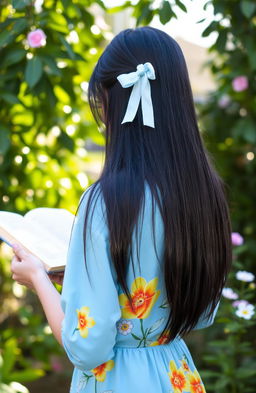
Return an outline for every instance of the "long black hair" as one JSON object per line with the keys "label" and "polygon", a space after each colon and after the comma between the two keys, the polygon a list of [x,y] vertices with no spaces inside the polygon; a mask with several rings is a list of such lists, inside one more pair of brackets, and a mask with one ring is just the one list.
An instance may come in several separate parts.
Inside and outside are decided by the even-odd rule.
{"label": "long black hair", "polygon": [[[210,305],[209,317],[220,299],[232,261],[231,224],[227,199],[226,185],[214,168],[212,157],[206,149],[200,135],[186,63],[181,49],[177,42],[166,33],[158,29],[147,26],[123,30],[113,38],[99,59],[89,81],[88,98],[92,112],[99,126],[104,124],[106,145],[104,166],[98,179],[92,186],[86,210],[84,228],[84,242],[91,203],[100,188],[106,207],[111,256],[120,285],[131,300],[126,279],[133,230],[137,224],[139,213],[144,200],[145,180],[150,187],[152,199],[158,204],[164,225],[164,273],[167,296],[170,307],[170,313],[164,331],[170,330],[168,342],[178,335],[182,337],[194,328],[200,316]],[[119,74],[135,71],[138,64],[151,62],[155,70],[156,79],[150,82],[155,121],[155,129],[144,125],[140,107],[134,121],[121,125],[132,88],[123,88],[117,80]],[[155,212],[153,203],[152,216]]]}

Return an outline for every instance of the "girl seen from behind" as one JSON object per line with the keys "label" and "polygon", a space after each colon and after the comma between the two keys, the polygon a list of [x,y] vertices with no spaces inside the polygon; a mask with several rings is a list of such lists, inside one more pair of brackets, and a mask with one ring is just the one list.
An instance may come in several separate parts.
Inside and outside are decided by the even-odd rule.
{"label": "girl seen from behind", "polygon": [[183,54],[177,42],[163,31],[148,26],[123,30],[108,45],[98,61],[90,79],[88,97],[92,111],[99,126],[103,124],[106,143],[104,167],[98,179],[81,196],[71,236],[61,297],[45,272],[41,263],[21,248],[16,250],[12,263],[14,279],[36,290],[54,334],[65,350],[74,367],[70,392],[156,393],[204,393],[205,387],[183,338],[192,330],[207,327],[213,323],[232,261],[231,226],[225,184],[217,173],[199,132],[188,73]]}

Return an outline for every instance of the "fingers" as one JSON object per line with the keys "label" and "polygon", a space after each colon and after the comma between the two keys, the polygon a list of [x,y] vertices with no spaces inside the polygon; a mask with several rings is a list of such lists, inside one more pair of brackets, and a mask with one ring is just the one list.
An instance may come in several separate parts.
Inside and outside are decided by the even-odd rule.
{"label": "fingers", "polygon": [[11,263],[11,268],[10,268],[12,273],[15,273],[16,269],[16,263],[19,262],[20,262],[17,256],[16,255],[12,258]]}
{"label": "fingers", "polygon": [[13,249],[14,252],[19,259],[24,259],[29,256],[28,255],[28,254],[23,247],[18,244],[14,244],[12,245]]}

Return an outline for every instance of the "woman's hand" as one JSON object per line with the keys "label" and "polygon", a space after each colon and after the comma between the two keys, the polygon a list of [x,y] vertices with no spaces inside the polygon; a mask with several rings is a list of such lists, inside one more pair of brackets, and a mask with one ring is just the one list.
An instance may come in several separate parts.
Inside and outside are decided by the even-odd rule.
{"label": "woman's hand", "polygon": [[12,278],[20,284],[26,286],[31,289],[34,289],[34,281],[38,276],[43,275],[47,275],[45,268],[41,260],[32,254],[25,250],[22,246],[18,244],[13,244],[13,250],[15,254],[12,259],[11,264]]}

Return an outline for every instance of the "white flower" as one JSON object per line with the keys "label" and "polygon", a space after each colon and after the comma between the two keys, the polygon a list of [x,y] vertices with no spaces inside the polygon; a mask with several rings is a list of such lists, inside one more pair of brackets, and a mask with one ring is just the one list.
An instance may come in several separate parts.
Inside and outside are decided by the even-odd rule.
{"label": "white flower", "polygon": [[245,319],[249,320],[254,314],[254,306],[252,304],[248,304],[246,305],[240,304],[237,309],[235,313],[238,316]]}
{"label": "white flower", "polygon": [[236,274],[236,278],[239,280],[247,282],[249,282],[253,281],[255,277],[252,273],[245,271],[238,271]]}
{"label": "white flower", "polygon": [[133,328],[133,324],[132,322],[128,320],[123,319],[118,322],[117,326],[119,333],[120,333],[124,335],[128,335],[130,333]]}
{"label": "white flower", "polygon": [[228,299],[238,299],[238,294],[233,291],[232,288],[223,288],[222,293],[223,296]]}

